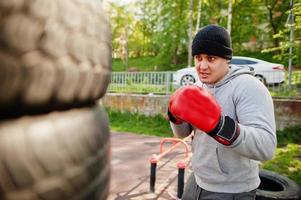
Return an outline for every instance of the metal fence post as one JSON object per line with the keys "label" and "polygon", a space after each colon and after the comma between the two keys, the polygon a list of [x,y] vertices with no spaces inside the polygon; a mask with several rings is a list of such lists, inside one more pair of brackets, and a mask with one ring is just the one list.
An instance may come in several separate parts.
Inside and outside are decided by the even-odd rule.
{"label": "metal fence post", "polygon": [[165,86],[166,84],[166,94],[169,94],[170,92],[170,83],[171,77],[170,76],[171,72],[166,72],[166,81],[165,79],[166,83]]}

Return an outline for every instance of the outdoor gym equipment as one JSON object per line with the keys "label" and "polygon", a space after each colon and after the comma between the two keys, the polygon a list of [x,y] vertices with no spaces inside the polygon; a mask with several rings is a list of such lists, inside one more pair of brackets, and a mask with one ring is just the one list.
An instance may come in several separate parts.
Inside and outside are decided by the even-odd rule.
{"label": "outdoor gym equipment", "polygon": [[[161,159],[177,147],[181,145],[182,144],[185,149],[185,157],[177,163],[178,173],[177,197],[180,199],[182,196],[184,188],[184,179],[185,169],[190,158],[189,150],[189,146],[186,141],[193,137],[193,131],[190,135],[182,139],[176,138],[165,138],[160,141],[160,153],[159,155],[153,154],[151,158],[150,159],[150,190],[151,192],[155,192],[156,172],[157,164],[159,161]],[[166,149],[163,148],[165,143],[172,142],[173,144],[170,148],[165,150]]]}

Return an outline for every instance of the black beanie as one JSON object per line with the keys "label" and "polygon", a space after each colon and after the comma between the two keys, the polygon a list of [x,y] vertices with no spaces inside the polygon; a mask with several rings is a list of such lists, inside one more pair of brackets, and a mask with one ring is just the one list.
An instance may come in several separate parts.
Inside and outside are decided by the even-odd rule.
{"label": "black beanie", "polygon": [[204,27],[198,32],[193,40],[192,45],[192,56],[203,54],[213,55],[217,56],[230,60],[232,59],[232,55],[231,40],[230,36],[227,30],[224,28],[220,26],[214,25],[208,25]]}

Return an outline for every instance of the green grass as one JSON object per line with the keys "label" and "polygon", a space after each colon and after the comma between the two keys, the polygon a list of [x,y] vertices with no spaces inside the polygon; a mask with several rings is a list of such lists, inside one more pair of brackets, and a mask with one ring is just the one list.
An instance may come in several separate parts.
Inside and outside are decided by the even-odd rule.
{"label": "green grass", "polygon": [[114,84],[110,84],[108,90],[113,93],[133,93],[146,94],[150,93],[159,94],[165,94],[171,91],[172,91],[176,90],[172,87],[174,86],[170,86],[170,88],[167,92],[166,90],[166,86],[164,85],[156,85],[138,84],[130,84],[122,85]]}
{"label": "green grass", "polygon": [[293,180],[298,184],[300,185],[301,183],[301,145],[299,144],[289,143],[283,147],[277,148],[276,153],[273,159],[269,161],[264,162],[262,166],[265,169],[267,169],[288,177]]}
{"label": "green grass", "polygon": [[[300,185],[301,183],[301,124],[296,126],[287,128],[281,131],[277,131],[277,135],[278,145],[275,156],[272,160],[264,162],[262,165],[262,168],[270,170],[286,176],[290,178]],[[155,136],[164,137],[172,137],[172,132],[170,128],[169,122],[161,115],[151,116],[147,116],[139,114],[133,114],[129,112],[121,112],[111,109],[106,109],[108,113],[109,117],[111,130],[116,131],[121,131],[134,133],[138,134]]]}
{"label": "green grass", "polygon": [[110,109],[106,109],[109,117],[111,130],[116,131],[122,131],[135,133],[145,135],[149,135],[163,137],[170,137],[172,136],[172,132],[169,123],[170,122],[161,115],[158,115],[150,117],[145,115],[133,114],[129,112],[121,112]]}
{"label": "green grass", "polygon": [[[288,84],[288,80],[286,80],[286,82],[280,85],[276,86],[269,87],[269,90],[272,96],[277,97],[300,97],[301,95],[301,80],[300,71],[296,71],[292,73],[291,85],[291,89],[289,90]],[[287,73],[286,76],[287,77],[288,77]]]}
{"label": "green grass", "polygon": [[280,130],[277,131],[277,135],[278,147],[281,147],[289,143],[292,143],[301,144],[301,125],[298,125],[294,126],[286,128],[285,129],[280,131]]}
{"label": "green grass", "polygon": [[288,90],[278,91],[270,91],[271,96],[274,97],[293,97],[300,98],[301,94],[300,90],[293,89],[289,91]]}

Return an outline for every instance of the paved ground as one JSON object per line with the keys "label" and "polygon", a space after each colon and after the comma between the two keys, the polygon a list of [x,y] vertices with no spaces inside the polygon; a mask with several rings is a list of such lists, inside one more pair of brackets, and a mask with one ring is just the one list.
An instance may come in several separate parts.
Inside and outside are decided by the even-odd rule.
{"label": "paved ground", "polygon": [[[144,136],[127,133],[118,133],[112,132],[111,137],[112,150],[111,169],[111,188],[109,200],[159,200],[176,199],[177,185],[177,176],[178,170],[176,165],[184,156],[182,147],[177,147],[175,151],[158,163],[157,170],[157,178],[155,188],[155,193],[150,193],[149,188],[150,164],[149,160],[152,154],[159,154],[159,149],[161,138],[148,136]],[[185,169],[185,177],[187,178],[190,172],[190,169]],[[168,150],[168,144],[164,146]]]}

